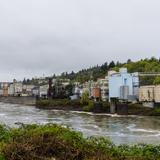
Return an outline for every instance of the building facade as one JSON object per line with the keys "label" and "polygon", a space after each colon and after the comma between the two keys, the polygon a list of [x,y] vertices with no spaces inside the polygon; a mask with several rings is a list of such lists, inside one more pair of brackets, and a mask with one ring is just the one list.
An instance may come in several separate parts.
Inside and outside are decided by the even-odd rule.
{"label": "building facade", "polygon": [[101,100],[103,101],[107,101],[109,98],[109,91],[108,80],[108,76],[107,76],[103,79],[98,79],[97,83],[101,91]]}
{"label": "building facade", "polygon": [[109,100],[114,99],[118,99],[130,101],[136,100],[138,97],[139,79],[138,73],[129,73],[127,72],[127,68],[122,68],[118,71],[120,72],[109,72],[108,76],[109,82]]}

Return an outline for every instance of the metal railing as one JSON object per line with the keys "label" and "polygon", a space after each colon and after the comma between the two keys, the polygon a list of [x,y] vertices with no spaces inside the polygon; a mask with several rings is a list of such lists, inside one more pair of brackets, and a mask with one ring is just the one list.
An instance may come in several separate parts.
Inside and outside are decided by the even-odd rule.
{"label": "metal railing", "polygon": [[158,72],[139,72],[138,75],[141,76],[160,76],[160,73]]}

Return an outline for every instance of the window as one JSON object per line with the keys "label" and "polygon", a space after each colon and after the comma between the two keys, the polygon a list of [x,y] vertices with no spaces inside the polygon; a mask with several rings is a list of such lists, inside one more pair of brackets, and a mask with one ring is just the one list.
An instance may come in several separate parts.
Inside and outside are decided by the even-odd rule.
{"label": "window", "polygon": [[127,85],[127,78],[125,78],[124,81],[124,85]]}

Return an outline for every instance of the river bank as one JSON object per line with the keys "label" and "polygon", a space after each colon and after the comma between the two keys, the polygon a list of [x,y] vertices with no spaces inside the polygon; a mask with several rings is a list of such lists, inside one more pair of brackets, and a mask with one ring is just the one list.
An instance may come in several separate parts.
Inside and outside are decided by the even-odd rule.
{"label": "river bank", "polygon": [[58,125],[53,124],[41,125],[22,125],[17,128],[9,128],[6,126],[0,126],[0,160],[33,160],[31,159],[40,160],[84,160],[98,160],[96,159],[103,160],[136,160],[134,159],[141,160],[156,160],[160,159],[160,145],[147,145],[143,144],[131,145],[120,145],[118,146],[113,144],[109,139],[100,137],[99,138],[95,137],[88,138],[84,138],[82,134],[71,129],[62,127]]}
{"label": "river bank", "polygon": [[[93,101],[88,101],[90,102],[86,105],[87,104],[82,104],[81,105],[80,100],[71,100],[73,101],[66,99],[53,99],[55,100],[47,99],[42,99],[36,100],[36,98],[34,97],[0,97],[0,102],[14,104],[19,104],[29,106],[35,106],[40,109],[45,109],[49,110],[54,109],[58,110],[71,111],[83,111],[97,113],[105,113],[110,114],[110,104],[106,102],[103,102],[99,104],[94,105]],[[117,114],[124,115],[129,115],[148,116],[160,116],[160,107],[151,108],[145,107],[140,104],[128,104],[127,111],[127,112],[122,113],[120,109],[120,112]]]}
{"label": "river bank", "polygon": [[[36,107],[42,109],[53,109],[69,111],[84,111],[96,113],[110,113],[110,104],[106,102],[100,103],[99,104],[97,103],[95,104],[92,102],[87,105],[82,105],[79,100],[74,101],[66,100],[67,99],[61,100],[42,100],[42,99],[36,101]],[[121,111],[121,109],[120,108],[118,114],[123,115],[131,115],[148,116],[160,116],[160,108],[158,107],[153,108],[145,107],[140,104],[128,104],[125,112]]]}
{"label": "river bank", "polygon": [[36,107],[40,109],[49,109],[47,110],[52,109],[62,110],[69,111],[83,111],[83,106],[80,102],[79,100],[75,100],[73,101],[66,99],[53,99],[55,100],[49,99],[51,100],[45,99],[40,99],[36,101]]}

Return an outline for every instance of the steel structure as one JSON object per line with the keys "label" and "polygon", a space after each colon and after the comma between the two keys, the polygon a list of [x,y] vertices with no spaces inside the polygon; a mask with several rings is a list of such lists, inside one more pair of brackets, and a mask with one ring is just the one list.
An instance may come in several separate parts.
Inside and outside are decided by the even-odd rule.
{"label": "steel structure", "polygon": [[156,73],[144,72],[139,72],[138,75],[141,76],[160,76],[160,73],[156,72],[158,73],[154,72]]}

